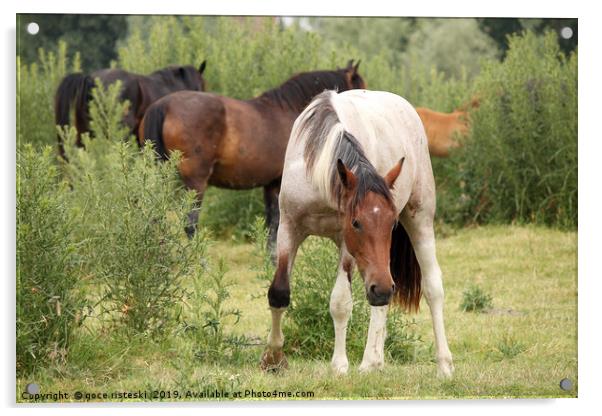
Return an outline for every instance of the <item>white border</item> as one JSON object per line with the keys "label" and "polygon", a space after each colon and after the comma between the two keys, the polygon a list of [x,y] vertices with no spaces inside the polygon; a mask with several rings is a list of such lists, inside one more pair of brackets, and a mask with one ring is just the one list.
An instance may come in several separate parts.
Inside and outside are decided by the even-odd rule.
{"label": "white border", "polygon": [[177,408],[156,404],[149,408],[145,405],[111,405],[101,408],[66,406],[47,406],[38,408],[39,412],[61,415],[68,414],[128,414],[141,407],[148,415],[190,413],[193,407],[201,407],[194,412],[261,414],[305,414],[309,412],[332,412],[336,409],[357,414],[369,412],[438,413],[468,415],[506,415],[510,412],[540,412],[563,415],[586,412],[591,408],[600,408],[598,390],[601,371],[598,351],[600,344],[598,297],[602,292],[600,263],[595,261],[599,255],[600,215],[599,193],[600,189],[600,162],[602,133],[597,125],[600,119],[600,63],[601,17],[589,1],[563,1],[527,2],[523,0],[508,0],[495,2],[443,1],[402,1],[369,0],[359,3],[348,0],[324,1],[315,0],[277,1],[216,0],[209,2],[162,2],[158,4],[143,0],[89,2],[68,0],[43,1],[31,0],[13,5],[2,4],[3,42],[2,88],[3,98],[0,102],[4,135],[0,140],[3,210],[0,226],[3,234],[1,251],[4,268],[3,312],[2,373],[0,391],[3,406],[8,408],[8,414],[32,413],[32,407],[14,409],[15,386],[14,373],[14,334],[15,200],[15,13],[114,13],[137,14],[229,14],[413,16],[579,17],[579,25],[579,250],[579,399],[519,400],[478,400],[390,402],[357,402],[249,403],[187,404]]}

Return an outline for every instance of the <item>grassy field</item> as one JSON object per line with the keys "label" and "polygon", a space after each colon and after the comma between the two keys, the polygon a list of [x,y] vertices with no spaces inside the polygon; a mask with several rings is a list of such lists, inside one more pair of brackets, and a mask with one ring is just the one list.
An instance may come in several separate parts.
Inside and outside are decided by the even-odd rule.
{"label": "grassy field", "polygon": [[[233,327],[236,332],[247,336],[248,344],[231,364],[204,364],[195,359],[195,342],[189,337],[175,336],[159,341],[107,332],[98,334],[84,327],[76,338],[70,353],[86,365],[74,365],[70,360],[35,374],[32,379],[17,379],[18,402],[27,383],[35,382],[41,385],[41,393],[69,392],[71,402],[74,392],[90,393],[126,391],[170,391],[165,400],[200,400],[186,395],[188,391],[206,395],[215,390],[232,393],[240,391],[242,398],[252,398],[250,391],[291,391],[295,400],[310,391],[314,399],[351,398],[411,399],[509,397],[577,397],[577,233],[530,226],[487,226],[455,231],[438,240],[438,257],[444,274],[446,328],[456,370],[452,380],[438,380],[434,361],[432,327],[428,308],[423,299],[414,327],[423,340],[424,348],[417,350],[413,361],[406,363],[387,362],[384,370],[368,374],[358,373],[359,361],[351,360],[349,375],[340,377],[332,374],[328,360],[302,360],[289,356],[290,369],[278,374],[263,374],[257,365],[270,324],[264,281],[256,278],[257,259],[251,245],[218,240],[209,250],[213,257],[223,256],[228,267],[226,278],[233,282],[227,305],[241,309],[240,322]],[[476,284],[492,297],[492,308],[483,313],[461,311],[464,290]],[[561,390],[558,383],[567,377],[574,383],[570,391]],[[335,270],[324,279],[335,280]]]}

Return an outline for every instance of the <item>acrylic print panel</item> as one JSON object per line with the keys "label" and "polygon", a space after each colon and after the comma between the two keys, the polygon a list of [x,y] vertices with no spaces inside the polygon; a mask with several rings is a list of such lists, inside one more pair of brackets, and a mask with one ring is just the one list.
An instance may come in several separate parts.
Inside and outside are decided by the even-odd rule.
{"label": "acrylic print panel", "polygon": [[[577,397],[577,19],[256,17],[21,14],[17,16],[17,266],[16,399],[18,403],[162,401],[504,398]],[[280,211],[278,204],[311,182],[306,171],[295,181],[280,180],[295,164],[285,165],[285,151],[294,122],[316,95],[329,88],[351,98],[357,88],[390,92],[410,102],[400,116],[376,109],[350,118],[343,105],[321,106],[311,122],[330,120],[357,133],[328,143],[323,173],[340,189],[359,181],[367,186],[367,197],[403,194],[403,188],[377,188],[392,165],[382,169],[378,162],[393,156],[382,150],[389,136],[371,137],[380,120],[402,119],[416,128],[403,136],[406,160],[394,179],[418,170],[436,183],[437,213],[433,223],[437,252],[412,232],[411,219],[417,216],[430,224],[425,191],[399,206],[407,229],[396,227],[392,240],[406,245],[391,250],[390,228],[376,232],[385,217],[351,216],[345,207],[306,212],[309,224]],[[344,248],[343,255],[331,239],[311,236],[302,243],[288,275],[294,239],[285,232],[293,220],[298,228],[329,235]],[[422,297],[416,313],[399,306],[383,307],[399,293]],[[363,136],[357,120],[373,123]],[[369,170],[353,165],[350,151]],[[336,165],[337,153],[351,168]],[[331,194],[317,194],[327,206]]]}

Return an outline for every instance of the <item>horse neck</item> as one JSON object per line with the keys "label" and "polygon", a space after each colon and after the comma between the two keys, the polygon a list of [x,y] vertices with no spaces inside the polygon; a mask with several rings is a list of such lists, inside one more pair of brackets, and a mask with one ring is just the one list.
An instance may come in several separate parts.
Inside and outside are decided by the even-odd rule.
{"label": "horse neck", "polygon": [[289,134],[295,119],[299,116],[300,112],[285,107],[263,95],[244,101],[255,109],[262,119],[263,122],[267,125],[279,126],[288,130],[287,134]]}

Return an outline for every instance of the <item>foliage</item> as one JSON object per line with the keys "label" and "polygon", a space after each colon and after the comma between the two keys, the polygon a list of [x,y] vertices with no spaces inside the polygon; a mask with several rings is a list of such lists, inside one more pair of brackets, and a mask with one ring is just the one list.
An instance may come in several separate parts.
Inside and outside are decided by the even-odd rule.
{"label": "foliage", "polygon": [[364,58],[370,59],[383,51],[391,51],[391,61],[398,60],[406,49],[411,35],[420,19],[409,17],[366,17],[362,18],[348,17],[315,17],[307,19],[312,31],[316,31],[326,41],[335,45],[352,45],[363,53]]}
{"label": "foliage", "polygon": [[57,88],[62,79],[67,73],[80,71],[79,53],[74,54],[73,60],[67,58],[67,43],[59,42],[56,54],[40,49],[38,55],[38,62],[27,64],[17,57],[17,109],[16,113],[17,121],[17,134],[18,140],[33,144],[37,146],[56,145],[56,130],[54,126],[54,96]]}
{"label": "foliage", "polygon": [[462,224],[475,221],[479,223],[521,221],[569,227],[577,226],[577,52],[567,57],[559,51],[554,32],[549,32],[543,38],[528,32],[510,38],[510,49],[503,63],[485,65],[475,87],[481,99],[481,107],[471,114],[471,135],[465,141],[464,146],[442,165],[438,177],[440,212],[447,221]]}
{"label": "foliage", "polygon": [[424,68],[434,67],[448,75],[459,77],[466,71],[471,77],[477,74],[481,66],[481,61],[496,58],[498,54],[495,42],[480,30],[475,19],[441,19],[428,19],[420,20],[416,30],[410,35],[405,56],[407,62],[417,62]]}
{"label": "foliage", "polygon": [[523,343],[510,336],[506,336],[498,342],[497,347],[497,351],[501,354],[502,358],[509,359],[513,358],[520,354],[526,350],[526,345]]}
{"label": "foliage", "polygon": [[231,236],[234,240],[241,241],[247,240],[252,236],[253,230],[253,224],[256,216],[264,216],[263,193],[261,188],[250,190],[230,190],[214,188],[209,187],[204,196],[200,212],[200,218],[199,223],[204,227],[211,231],[214,236],[218,238],[227,238]]}
{"label": "foliage", "polygon": [[[175,17],[156,16],[148,19],[145,25],[134,25],[128,38],[119,48],[119,66],[127,70],[135,70],[146,73],[171,64],[197,64],[206,59],[208,63],[204,76],[207,80],[208,89],[219,94],[242,99],[251,98],[282,83],[295,73],[322,68],[333,68],[330,51],[322,51],[320,38],[314,34],[293,28],[282,29],[274,19],[262,19],[231,17],[207,17],[197,16]],[[341,67],[348,58],[343,56],[337,64]]]}
{"label": "foliage", "polygon": [[462,301],[460,307],[461,310],[465,312],[471,311],[472,312],[482,312],[492,308],[492,297],[488,294],[480,287],[476,285],[473,285],[466,289],[465,289],[462,295]]}
{"label": "foliage", "polygon": [[17,374],[25,374],[52,361],[61,361],[67,354],[73,332],[84,318],[83,309],[86,303],[79,294],[79,281],[77,273],[81,259],[78,243],[72,239],[73,218],[68,207],[68,185],[60,179],[59,172],[53,162],[53,149],[46,147],[38,152],[30,143],[18,147],[17,162],[17,253],[16,310]]}
{"label": "foliage", "polygon": [[[116,58],[115,44],[118,39],[124,37],[127,28],[126,23],[126,16],[120,15],[66,14],[17,14],[17,53],[25,63],[33,63],[38,57],[38,51],[42,49],[60,55],[60,43],[67,43],[72,46],[72,51],[80,51],[85,52],[82,58],[82,66],[88,72],[109,66],[112,60]],[[30,35],[27,31],[27,25],[31,22],[37,22],[41,30],[35,35]]]}
{"label": "foliage", "polygon": [[[554,30],[561,49],[567,54],[575,50],[577,46],[578,19],[574,18],[497,18],[477,18],[480,29],[494,40],[504,55],[509,47],[509,36],[523,30],[531,30],[538,34],[542,34],[550,30]],[[573,36],[569,39],[565,39],[560,36],[560,32],[563,27],[570,27],[573,32]]]}
{"label": "foliage", "polygon": [[183,190],[177,171],[177,156],[167,163],[157,163],[155,153],[150,146],[141,152],[133,141],[123,142],[125,129],[118,121],[127,104],[117,102],[119,86],[115,84],[106,90],[101,86],[97,86],[91,106],[93,141],[86,133],[83,137],[86,150],[75,148],[75,129],[63,131],[69,163],[63,167],[72,187],[71,201],[77,220],[75,233],[86,261],[85,267],[99,288],[99,307],[111,317],[114,322],[123,322],[131,331],[155,333],[163,330],[175,321],[173,306],[181,300],[186,291],[181,284],[184,277],[198,275],[205,244],[202,233],[189,240],[184,235],[184,227],[187,222],[187,213],[193,206],[194,192]]}
{"label": "foliage", "polygon": [[[317,359],[330,359],[334,345],[334,331],[333,322],[329,311],[330,295],[335,282],[338,259],[338,251],[331,241],[315,237],[311,237],[303,243],[296,258],[291,279],[291,303],[284,318],[283,331],[285,339],[285,350],[298,357]],[[387,339],[385,343],[385,353],[389,359],[402,362],[411,361],[422,344],[421,338],[415,334],[414,321],[403,316],[401,311],[396,308],[391,308],[387,322]],[[352,283],[353,311],[348,325],[347,338],[347,351],[351,361],[357,361],[361,359],[364,350],[370,317],[370,308],[365,296],[365,290],[360,276],[356,273]],[[263,266],[260,270],[260,276],[271,281],[273,274],[267,275],[272,268],[269,262],[270,255],[265,248],[265,237],[258,237],[255,243],[257,252],[263,252]],[[256,226],[256,233],[265,232]]]}
{"label": "foliage", "polygon": [[214,270],[209,270],[205,279],[194,279],[194,291],[190,295],[192,302],[197,306],[193,312],[192,321],[184,323],[184,333],[192,334],[195,345],[195,357],[204,362],[226,362],[230,360],[238,361],[242,351],[242,347],[248,343],[246,337],[233,335],[230,331],[239,321],[242,312],[237,308],[226,307],[226,303],[230,296],[229,288],[234,283],[224,280],[227,269],[224,259],[220,258]]}

